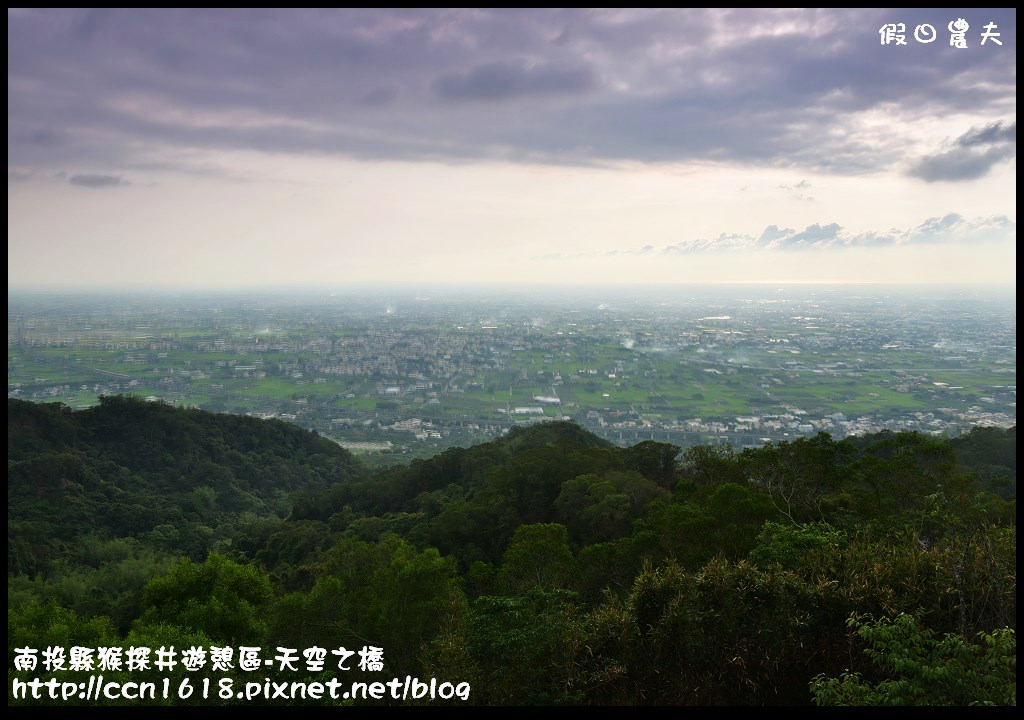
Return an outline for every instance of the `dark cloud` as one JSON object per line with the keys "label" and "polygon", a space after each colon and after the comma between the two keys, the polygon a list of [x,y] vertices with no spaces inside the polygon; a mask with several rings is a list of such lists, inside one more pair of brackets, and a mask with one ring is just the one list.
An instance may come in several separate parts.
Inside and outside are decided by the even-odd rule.
{"label": "dark cloud", "polygon": [[[129,168],[153,160],[154,148],[178,156],[197,148],[338,154],[363,158],[497,159],[512,161],[593,165],[616,161],[667,162],[701,160],[848,173],[874,172],[902,163],[914,118],[963,114],[983,118],[984,126],[919,162],[919,178],[966,177],[1005,156],[994,150],[1015,138],[1015,122],[988,124],[1006,116],[1016,97],[1014,10],[956,10],[975,28],[994,20],[1003,30],[1004,46],[953,52],[936,45],[879,46],[878,27],[887,22],[946,24],[946,10],[549,10],[117,10],[15,10],[8,13],[9,163],[20,166]],[[865,111],[889,120],[883,131],[866,135],[856,118]],[[60,128],[60,144],[32,141],[41,128]],[[933,159],[957,149],[977,153]]]}
{"label": "dark cloud", "polygon": [[79,16],[75,20],[72,27],[72,35],[78,40],[84,42],[88,42],[92,40],[105,22],[108,16],[108,11],[104,9],[90,9],[85,11]]}
{"label": "dark cloud", "polygon": [[396,88],[392,87],[380,88],[368,92],[359,98],[359,102],[363,105],[372,106],[381,106],[390,104],[396,99],[398,92]]}
{"label": "dark cloud", "polygon": [[964,147],[1009,142],[1016,143],[1016,121],[1005,125],[1001,120],[981,128],[972,129],[957,139],[957,145]]}
{"label": "dark cloud", "polygon": [[130,184],[124,180],[119,176],[96,174],[76,174],[68,177],[68,183],[76,186],[90,188],[108,188],[126,186]]}
{"label": "dark cloud", "polygon": [[60,136],[57,132],[50,128],[42,128],[31,133],[29,137],[29,142],[35,145],[42,146],[54,146],[62,144]]}
{"label": "dark cloud", "polygon": [[967,148],[958,148],[923,158],[909,170],[909,174],[929,182],[942,181],[960,181],[973,180],[984,176],[998,163],[1015,157],[1015,148],[1003,145],[978,151]]}
{"label": "dark cloud", "polygon": [[534,94],[571,94],[586,91],[596,85],[596,76],[589,67],[560,68],[548,64],[533,66],[517,63],[489,63],[475,68],[468,72],[441,76],[436,83],[436,93],[443,98],[451,100],[504,100]]}
{"label": "dark cloud", "polygon": [[909,174],[929,182],[942,181],[963,181],[974,180],[987,174],[996,164],[1015,157],[1016,122],[1004,123],[1000,121],[978,128],[972,128],[952,142],[952,148],[923,158],[909,169]]}

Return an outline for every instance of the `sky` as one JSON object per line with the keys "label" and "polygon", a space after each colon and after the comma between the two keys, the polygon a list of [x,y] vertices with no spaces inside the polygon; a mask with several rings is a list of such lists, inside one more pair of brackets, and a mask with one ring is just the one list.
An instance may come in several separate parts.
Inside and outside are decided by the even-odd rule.
{"label": "sky", "polygon": [[[376,283],[411,284],[975,283],[1015,285],[1016,193],[1016,11],[1003,8],[829,10],[8,10],[8,251],[10,288],[215,288]],[[963,48],[950,41],[966,22]]]}

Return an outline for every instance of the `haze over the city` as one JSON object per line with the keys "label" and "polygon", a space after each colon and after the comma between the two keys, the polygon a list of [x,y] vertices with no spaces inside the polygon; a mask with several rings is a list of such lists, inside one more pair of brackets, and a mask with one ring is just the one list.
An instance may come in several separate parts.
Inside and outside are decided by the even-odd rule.
{"label": "haze over the city", "polygon": [[[567,10],[259,10],[8,10],[8,235],[9,287],[194,287],[374,283],[722,283],[726,282],[1015,283],[1016,12],[1002,9],[860,10]],[[950,42],[960,18],[968,24],[961,48]],[[918,27],[936,30],[933,42],[919,41]]]}

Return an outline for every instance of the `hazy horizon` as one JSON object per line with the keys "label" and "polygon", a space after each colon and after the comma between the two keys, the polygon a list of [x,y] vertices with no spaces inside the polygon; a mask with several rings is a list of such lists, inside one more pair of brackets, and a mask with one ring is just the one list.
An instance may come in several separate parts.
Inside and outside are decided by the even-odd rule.
{"label": "hazy horizon", "polygon": [[9,299],[76,296],[121,298],[130,297],[213,297],[249,298],[259,296],[294,299],[327,299],[353,296],[374,299],[387,295],[397,295],[421,301],[467,296],[524,298],[569,296],[579,298],[622,295],[638,299],[650,299],[654,297],[696,295],[740,296],[752,292],[806,294],[841,292],[846,289],[876,293],[914,296],[950,296],[1015,298],[1015,283],[882,283],[860,282],[830,283],[793,282],[673,283],[580,283],[576,284],[472,283],[392,283],[364,281],[341,284],[310,283],[249,286],[211,286],[111,285],[102,287],[90,286],[9,286]]}

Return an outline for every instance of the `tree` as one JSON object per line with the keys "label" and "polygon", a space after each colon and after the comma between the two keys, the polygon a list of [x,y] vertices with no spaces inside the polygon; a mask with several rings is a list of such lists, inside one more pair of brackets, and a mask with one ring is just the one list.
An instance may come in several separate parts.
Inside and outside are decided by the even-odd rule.
{"label": "tree", "polygon": [[576,574],[576,563],[569,546],[567,528],[563,525],[551,523],[519,526],[504,554],[500,577],[505,586],[515,592],[522,592],[532,587],[547,589],[567,586]]}
{"label": "tree", "polygon": [[166,574],[155,578],[148,583],[143,591],[142,614],[136,624],[155,625],[165,623],[206,633],[212,639],[233,645],[258,643],[267,635],[265,613],[272,597],[271,585],[265,573],[253,566],[239,564],[219,554],[210,554],[205,563],[198,564],[186,559]]}
{"label": "tree", "polygon": [[[83,683],[88,680],[89,670],[72,670],[69,661],[70,648],[77,646],[89,648],[118,645],[121,641],[108,617],[82,619],[72,610],[62,607],[54,600],[44,603],[32,600],[15,610],[8,609],[8,656],[9,660],[8,681],[12,693],[9,697],[9,705],[50,705],[67,704],[60,700],[49,700],[45,691],[40,699],[34,699],[31,692],[27,691],[24,697],[13,692],[13,681],[27,682],[36,679],[47,680],[54,677],[60,683]],[[63,668],[51,670],[45,666],[45,650],[58,647],[65,660]],[[19,655],[35,657],[33,668],[19,670],[14,659]]]}
{"label": "tree", "polygon": [[851,446],[843,442],[837,443],[826,433],[820,433],[811,439],[801,438],[793,442],[784,442],[755,449],[747,448],[741,455],[749,483],[763,490],[776,508],[793,524],[799,526],[809,521],[825,521],[824,501],[839,489],[842,481],[845,461],[852,450]]}
{"label": "tree", "polygon": [[681,468],[684,477],[699,486],[727,482],[740,482],[744,481],[742,468],[731,445],[698,445],[690,448],[684,453]]}
{"label": "tree", "polygon": [[590,473],[579,476],[563,483],[561,491],[554,504],[558,517],[567,524],[575,541],[587,544],[597,541],[608,540],[628,534],[633,520],[645,513],[653,498],[668,496],[667,492],[652,481],[636,472],[607,471],[601,475]]}
{"label": "tree", "polygon": [[590,650],[579,671],[589,689],[588,700],[598,704],[658,704],[681,705],[793,703],[807,702],[807,666],[822,667],[821,648],[829,643],[834,595],[827,585],[812,585],[787,572],[758,570],[745,562],[734,564],[716,558],[698,572],[686,572],[673,563],[657,569],[648,565],[638,574],[629,593],[623,597],[610,595],[593,612],[590,633],[583,643]]}
{"label": "tree", "polygon": [[584,647],[586,617],[581,613],[575,593],[559,589],[549,590],[533,587],[524,594],[512,597],[484,596],[477,599],[460,619],[437,638],[429,648],[425,664],[425,671],[436,677],[457,677],[471,683],[474,701],[489,705],[550,705],[580,703],[584,698],[576,672]]}
{"label": "tree", "polygon": [[282,599],[275,610],[273,637],[299,646],[354,646],[372,645],[385,648],[384,660],[393,673],[402,674],[416,670],[416,660],[423,646],[433,638],[452,615],[460,614],[466,603],[454,558],[443,556],[434,548],[418,549],[394,534],[385,534],[374,544],[346,537],[326,554],[320,566],[318,580],[310,593],[292,593]]}
{"label": "tree", "polygon": [[756,567],[767,568],[777,564],[785,569],[796,569],[802,559],[810,552],[835,551],[845,544],[845,535],[828,525],[813,523],[800,527],[768,521],[764,525],[758,537],[758,545],[749,555],[751,561]]}
{"label": "tree", "polygon": [[867,644],[864,653],[887,678],[876,682],[865,680],[860,673],[845,673],[837,678],[816,677],[810,686],[816,705],[1016,705],[1016,665],[1015,632],[1008,628],[978,633],[976,642],[971,642],[959,634],[947,634],[940,638],[930,629],[922,627],[919,619],[913,615],[901,614],[894,619],[860,620],[854,615],[847,622]]}
{"label": "tree", "polygon": [[647,440],[626,449],[624,454],[627,467],[637,471],[647,478],[656,482],[666,488],[672,489],[675,479],[676,459],[681,449],[675,445]]}

